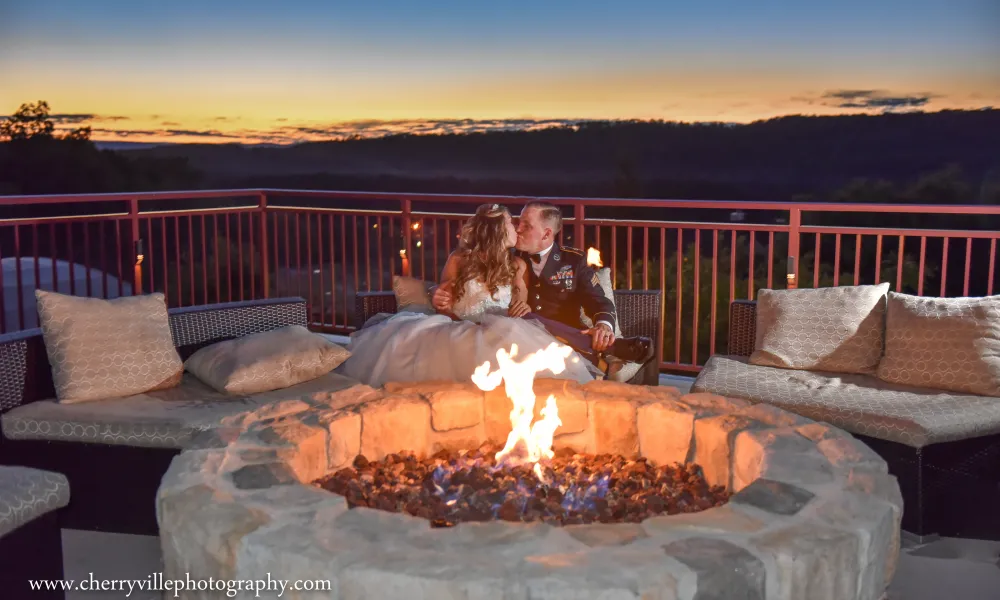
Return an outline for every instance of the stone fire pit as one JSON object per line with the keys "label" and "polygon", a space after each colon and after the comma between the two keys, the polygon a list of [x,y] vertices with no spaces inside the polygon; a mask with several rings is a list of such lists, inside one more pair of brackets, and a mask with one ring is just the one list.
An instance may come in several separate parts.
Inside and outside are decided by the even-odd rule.
{"label": "stone fire pit", "polygon": [[[379,390],[363,386],[268,407],[201,434],[174,461],[162,481],[157,504],[166,578],[253,580],[330,580],[327,592],[286,590],[281,598],[530,599],[710,599],[875,600],[882,596],[894,572],[898,554],[902,501],[897,483],[879,457],[844,431],[774,408],[707,394],[681,395],[673,388],[593,382],[585,386],[558,380],[537,380],[534,387],[540,399],[555,393],[562,425],[556,432],[553,448],[644,457],[655,464],[693,462],[702,466],[709,484],[725,485],[735,493],[728,504],[698,513],[653,517],[639,523],[556,526],[539,523],[465,523],[435,530],[426,519],[365,508],[348,509],[345,499],[308,483],[350,464],[359,453],[373,460],[404,449],[429,455],[441,449],[472,449],[489,439],[502,442],[510,430],[511,403],[501,389],[484,393],[471,384],[390,384]],[[189,598],[216,598],[219,592],[187,592]]]}

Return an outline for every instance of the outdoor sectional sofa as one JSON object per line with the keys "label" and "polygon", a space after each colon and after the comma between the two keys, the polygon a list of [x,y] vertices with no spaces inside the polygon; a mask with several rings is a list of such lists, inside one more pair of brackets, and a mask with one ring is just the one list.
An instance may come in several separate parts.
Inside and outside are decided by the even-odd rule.
{"label": "outdoor sectional sofa", "polygon": [[[51,368],[40,328],[0,336],[0,422],[0,464],[24,466],[60,474],[68,480],[70,499],[59,515],[62,528],[156,535],[155,494],[170,463],[198,431],[225,418],[235,418],[255,408],[320,391],[333,391],[355,385],[357,381],[332,372],[310,381],[279,390],[246,395],[223,395],[187,372],[177,387],[128,397],[68,404],[56,402]],[[292,325],[307,325],[306,303],[299,297],[171,309],[168,314],[171,334],[181,359],[186,359],[197,350],[214,343]]]}
{"label": "outdoor sectional sofa", "polygon": [[[705,392],[770,404],[818,421],[824,421],[854,434],[887,461],[890,472],[898,478],[904,501],[903,529],[922,538],[935,535],[1000,540],[1000,397],[943,389],[937,386],[905,385],[884,380],[877,375],[796,369],[756,364],[752,357],[762,342],[757,301],[736,301],[731,304],[728,354],[711,357],[693,384],[692,391]],[[987,348],[980,357],[968,357],[981,366],[992,361],[995,378],[997,358],[990,358],[996,347],[996,323],[1000,323],[1000,296],[981,299],[908,299],[942,318],[958,319],[939,327],[939,344],[928,343],[928,357],[902,366],[910,379],[922,377],[961,387],[950,375],[934,372],[970,344],[955,341],[958,327],[971,327],[968,314],[980,320],[978,348]],[[890,302],[879,323],[886,353],[914,341],[920,330],[898,331],[912,327],[891,312],[901,305]],[[802,335],[808,345],[808,336],[820,335],[817,331],[785,333]]]}

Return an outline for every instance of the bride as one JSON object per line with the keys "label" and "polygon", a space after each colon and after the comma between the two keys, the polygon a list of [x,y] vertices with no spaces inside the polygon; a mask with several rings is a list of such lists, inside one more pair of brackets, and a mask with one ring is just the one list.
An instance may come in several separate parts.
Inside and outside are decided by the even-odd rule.
{"label": "bride", "polygon": [[[506,208],[496,204],[481,205],[463,228],[459,248],[448,259],[442,275],[442,287],[447,287],[455,297],[451,314],[398,313],[382,322],[353,333],[348,348],[352,355],[342,366],[343,374],[377,388],[390,381],[405,382],[440,380],[470,382],[476,368],[488,361],[492,372],[497,369],[497,351],[502,348],[509,351],[515,343],[518,348],[517,360],[546,347],[557,340],[536,321],[518,318],[531,311],[527,305],[526,262],[510,251],[517,241],[516,229]],[[566,360],[566,368],[559,375],[547,370],[539,373],[536,377],[570,379],[583,383],[595,379],[596,369],[574,351]]]}

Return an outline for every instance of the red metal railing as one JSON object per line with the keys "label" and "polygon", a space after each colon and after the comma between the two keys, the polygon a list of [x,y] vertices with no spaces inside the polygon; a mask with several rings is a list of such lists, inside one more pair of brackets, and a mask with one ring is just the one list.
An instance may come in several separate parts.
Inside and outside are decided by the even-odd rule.
{"label": "red metal railing", "polygon": [[[482,202],[507,204],[515,215],[527,197],[251,189],[160,193],[0,197],[0,266],[5,292],[0,298],[0,333],[37,325],[33,293],[37,287],[83,296],[108,297],[154,291],[164,293],[171,307],[292,295],[306,297],[314,328],[345,333],[356,328],[353,311],[356,291],[392,290],[392,275],[406,272],[421,279],[436,280],[466,218]],[[599,250],[617,288],[663,290],[663,369],[695,372],[711,354],[725,350],[729,303],[736,298],[754,299],[757,289],[889,282],[892,289],[920,295],[992,295],[999,284],[996,260],[1000,206],[865,205],[817,203],[646,200],[603,198],[536,198],[564,207],[563,244]]]}

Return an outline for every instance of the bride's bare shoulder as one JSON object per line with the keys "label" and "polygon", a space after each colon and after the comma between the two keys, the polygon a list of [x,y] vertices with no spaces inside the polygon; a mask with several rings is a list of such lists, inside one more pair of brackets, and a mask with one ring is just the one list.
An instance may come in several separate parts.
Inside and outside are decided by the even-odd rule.
{"label": "bride's bare shoulder", "polygon": [[526,261],[522,258],[516,255],[513,259],[517,274],[522,274],[525,270],[527,266]]}

